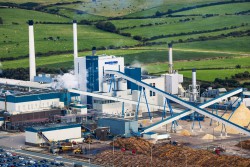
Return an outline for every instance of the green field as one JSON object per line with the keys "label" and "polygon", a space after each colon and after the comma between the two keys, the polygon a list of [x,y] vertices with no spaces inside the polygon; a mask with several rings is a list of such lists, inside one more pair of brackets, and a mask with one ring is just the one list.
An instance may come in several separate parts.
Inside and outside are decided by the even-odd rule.
{"label": "green field", "polygon": [[242,37],[234,38],[232,37],[224,39],[218,40],[212,40],[200,42],[183,43],[177,44],[176,43],[176,48],[178,49],[182,49],[186,50],[189,49],[197,50],[214,51],[218,51],[236,53],[244,53],[248,55],[250,54],[250,50],[249,45],[250,36],[246,36],[248,37]]}
{"label": "green field", "polygon": [[125,32],[130,33],[133,35],[137,35],[148,38],[154,36],[172,34],[176,34],[184,32],[200,31],[207,30],[211,30],[215,29],[220,28],[235,26],[239,26],[243,23],[247,23],[250,24],[250,16],[248,15],[244,16],[240,15],[234,16],[220,16],[212,17],[204,19],[197,19],[194,21],[186,22],[182,23],[178,22],[178,23],[160,25],[156,26],[144,27],[140,27],[132,29],[127,29],[121,32]]}
{"label": "green field", "polygon": [[[221,70],[201,70],[197,71],[197,80],[206,81],[212,81],[210,82],[214,81],[215,78],[225,79],[227,77],[229,78],[234,75],[238,73],[243,73],[241,72],[249,71],[250,73],[250,69],[248,68],[244,69],[237,69],[223,70],[225,69]],[[180,74],[183,74],[185,77],[190,78],[192,77],[192,72],[191,70],[189,71],[180,71]]]}
{"label": "green field", "polygon": [[[69,51],[73,50],[73,38],[72,25],[65,25],[39,24],[34,26],[35,32],[35,40],[36,52],[45,53],[52,51]],[[126,37],[122,37],[116,34],[105,32],[95,28],[96,27],[90,26],[78,25],[78,45],[80,50],[85,49],[90,49],[94,46],[99,47],[103,46],[108,48],[110,45],[117,46],[123,46],[127,45],[128,46],[137,44],[138,42],[130,38]],[[24,25],[5,25],[0,27],[1,34],[0,35],[0,42],[1,48],[0,47],[1,57],[11,57],[9,56],[16,57],[28,54],[28,26]],[[49,37],[53,37],[55,39],[60,36],[60,40],[48,40]]]}
{"label": "green field", "polygon": [[[177,0],[179,1],[173,0],[166,0],[163,2],[161,2],[161,4],[155,7],[147,8],[146,8],[142,11],[136,12],[128,15],[125,17],[138,17],[151,16],[155,15],[155,14],[157,11],[162,12],[167,12],[169,9],[174,10],[179,9],[184,7],[188,7],[197,5],[210,3],[213,2],[219,2],[215,0],[189,0],[188,2],[185,0]],[[220,2],[224,1],[228,1],[226,0],[221,0]]]}
{"label": "green field", "polygon": [[[47,0],[49,1],[41,0],[33,0],[32,2],[38,3],[42,5],[46,5],[58,3],[67,2],[72,2],[75,0]],[[5,1],[1,0],[0,1],[1,2],[7,2],[21,4],[31,2],[31,0],[3,0]],[[87,0],[80,0],[83,1],[89,1]]]}
{"label": "green field", "polygon": [[[210,81],[214,81],[215,78],[219,78],[224,79],[225,77],[229,77],[235,74],[240,72],[249,71],[250,73],[250,66],[249,61],[250,63],[250,57],[233,57],[235,58],[219,59],[211,60],[191,61],[184,61],[174,62],[174,69],[178,70],[182,70],[178,72],[182,74],[186,77],[191,78],[191,70],[192,68],[196,68],[198,69],[197,74],[197,79],[199,80]],[[158,75],[164,73],[166,73],[168,69],[168,63],[166,62],[164,63],[157,63],[143,66],[149,73]],[[236,64],[237,65],[241,65],[241,69],[235,69]],[[213,69],[215,68],[226,68],[224,69]],[[228,69],[228,68],[232,68],[233,69]],[[185,70],[185,69],[189,69],[190,70]],[[206,69],[208,70],[203,70]]]}
{"label": "green field", "polygon": [[28,20],[34,20],[34,22],[45,22],[43,21],[50,22],[71,22],[71,20],[64,18],[60,16],[46,13],[36,11],[20,9],[11,9],[3,8],[5,9],[0,9],[0,16],[2,17],[4,26],[5,25],[10,25],[14,23],[22,24],[26,24]]}
{"label": "green field", "polygon": [[[247,66],[249,58],[247,59],[241,58],[237,58],[238,54],[210,53],[195,52],[183,51],[174,51],[174,61],[182,61],[175,63],[175,68],[178,69],[185,68],[189,69],[194,67],[199,68],[205,68],[206,64],[216,64],[211,67],[219,67],[223,68],[227,66],[222,62],[227,60],[230,65],[229,67],[234,67],[242,62],[245,65],[241,67]],[[125,64],[131,64],[129,65],[138,64],[145,65],[149,64],[154,69],[158,71],[161,69],[161,66],[167,66],[168,57],[168,53],[167,49],[159,49],[155,50],[150,48],[145,48],[143,49],[137,48],[135,49],[109,50],[101,51],[96,52],[99,54],[103,54],[121,56],[125,58]],[[60,60],[58,60],[58,56],[40,57],[36,59],[37,65],[40,66],[47,66],[57,68],[63,63],[63,67],[71,68],[73,64],[73,58],[72,54],[64,54],[60,56]],[[5,61],[2,63],[4,69],[13,67],[17,68],[22,67],[28,67],[28,58],[19,60],[11,61]],[[197,61],[201,56],[208,59],[215,58],[220,57],[218,56],[229,58],[227,59],[218,59],[209,61],[209,60],[204,61],[204,60]],[[81,56],[91,55],[91,52],[83,52],[78,55]],[[155,66],[155,62],[166,62],[162,64]],[[236,57],[235,60],[239,60],[234,62],[234,59],[228,59]],[[221,63],[214,63],[218,61]]]}
{"label": "green field", "polygon": [[[28,67],[28,58],[20,58],[20,56],[28,56],[28,29],[27,20],[33,19],[36,24],[34,25],[35,33],[35,48],[37,57],[36,61],[38,67],[60,68],[64,67],[69,69],[73,67],[73,45],[72,20],[91,20],[93,25],[82,25],[78,24],[78,46],[80,56],[90,55],[90,52],[81,52],[86,49],[90,50],[93,46],[100,47],[107,50],[98,50],[97,54],[103,54],[121,56],[125,58],[125,63],[130,65],[139,64],[147,69],[151,73],[159,74],[165,72],[167,68],[168,52],[167,44],[158,45],[154,44],[138,47],[137,44],[143,44],[143,41],[134,40],[133,36],[137,35],[146,38],[150,38],[154,36],[165,35],[178,34],[178,36],[166,38],[161,38],[145,41],[150,43],[155,42],[167,42],[199,38],[231,33],[237,31],[245,31],[250,30],[250,15],[235,15],[234,13],[250,10],[249,2],[241,3],[234,3],[204,7],[199,7],[181,12],[172,13],[175,15],[185,15],[196,14],[201,16],[165,17],[168,15],[164,15],[154,18],[145,18],[113,20],[109,18],[118,16],[127,18],[130,17],[154,16],[157,11],[162,12],[166,12],[170,9],[175,10],[198,5],[222,1],[210,0],[172,0],[163,0],[148,1],[137,0],[115,1],[105,0],[94,2],[91,0],[83,0],[79,2],[67,0],[57,0],[47,1],[37,0],[32,2],[39,3],[39,6],[46,6],[40,11],[29,10],[14,8],[0,8],[0,16],[3,23],[0,22],[0,58],[19,57],[18,60],[6,61],[1,62],[3,65],[3,69],[9,68]],[[179,70],[189,78],[191,75],[190,68],[199,68],[198,79],[212,81],[217,77],[224,78],[245,70],[249,70],[250,54],[249,40],[250,41],[249,33],[245,33],[241,36],[229,36],[214,40],[209,39],[202,41],[179,43],[174,44],[174,67]],[[111,21],[118,29],[126,27],[136,27],[122,30],[119,32],[131,33],[132,37],[125,37],[118,34],[105,31],[96,28],[94,24],[101,20]],[[8,0],[3,2],[11,2],[20,4],[30,2],[27,0]],[[234,27],[235,25],[239,28],[228,29],[207,33],[202,31]],[[52,5],[59,2],[77,2],[73,4]],[[108,48],[130,46],[130,49],[110,49]],[[217,16],[202,18],[205,14],[220,14]],[[241,65],[242,69],[233,70],[237,64]],[[225,70],[216,70],[213,68],[225,68]],[[40,54],[46,54],[46,56],[41,57]],[[152,26],[140,26],[150,24]],[[197,34],[190,34],[194,32],[195,30]],[[53,22],[49,24],[43,22]],[[232,15],[226,15],[227,12]],[[186,19],[190,19],[187,21],[182,21]]]}
{"label": "green field", "polygon": [[175,13],[175,14],[179,15],[183,15],[200,14],[204,15],[207,14],[218,14],[223,15],[228,14],[232,14],[243,11],[246,11],[250,9],[249,4],[250,6],[250,3],[248,2],[245,3],[229,4],[218,5],[216,6],[202,7],[204,8],[198,8],[191,10]]}
{"label": "green field", "polygon": [[237,28],[228,30],[223,30],[214,32],[204,33],[197,34],[191,35],[182,35],[174,37],[162,38],[160,38],[155,40],[151,40],[148,42],[166,42],[170,43],[172,41],[177,41],[178,43],[179,39],[186,40],[191,38],[195,39],[199,39],[197,38],[201,37],[218,36],[218,35],[232,33],[232,32],[245,31],[250,29],[250,25],[248,25],[246,26]]}
{"label": "green field", "polygon": [[[87,13],[76,13],[74,10],[61,7],[57,9],[59,9],[59,12],[58,13],[62,15],[66,15],[67,16],[73,20],[73,19],[78,21],[85,20],[93,21],[106,20],[107,18],[103,16],[100,16]],[[57,7],[50,7],[52,8],[48,8],[48,9],[52,9]]]}

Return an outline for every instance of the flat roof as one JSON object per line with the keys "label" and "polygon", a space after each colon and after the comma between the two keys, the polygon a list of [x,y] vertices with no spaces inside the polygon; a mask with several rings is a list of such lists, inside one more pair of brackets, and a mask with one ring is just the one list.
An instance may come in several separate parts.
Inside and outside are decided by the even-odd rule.
{"label": "flat roof", "polygon": [[133,122],[136,120],[131,120],[120,118],[112,118],[108,117],[104,117],[102,118],[98,118],[101,119],[110,120],[114,120],[124,122]]}
{"label": "flat roof", "polygon": [[26,128],[25,132],[26,131],[33,132],[37,132],[42,131],[40,132],[51,131],[58,130],[67,129],[81,127],[81,124],[50,124],[46,126],[42,126],[32,127]]}

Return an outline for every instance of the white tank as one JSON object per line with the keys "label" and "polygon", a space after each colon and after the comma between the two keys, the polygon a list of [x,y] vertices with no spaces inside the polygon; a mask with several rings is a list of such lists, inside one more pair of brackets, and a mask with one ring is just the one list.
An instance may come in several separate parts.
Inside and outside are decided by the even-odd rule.
{"label": "white tank", "polygon": [[118,90],[123,91],[127,90],[127,81],[124,79],[119,79],[118,82]]}
{"label": "white tank", "polygon": [[103,87],[102,92],[109,92],[110,84],[110,82],[108,81],[104,81],[103,83]]}

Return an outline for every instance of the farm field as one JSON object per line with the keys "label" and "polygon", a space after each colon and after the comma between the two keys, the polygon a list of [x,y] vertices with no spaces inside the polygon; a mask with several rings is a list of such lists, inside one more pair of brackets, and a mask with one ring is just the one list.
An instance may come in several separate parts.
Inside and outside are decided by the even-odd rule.
{"label": "farm field", "polygon": [[[49,24],[38,24],[34,25],[35,35],[35,44],[37,53],[47,53],[51,51],[63,51],[65,52],[73,50],[73,44],[72,25],[61,25],[57,24],[53,25]],[[99,47],[109,47],[110,45],[117,46],[135,45],[139,42],[127,37],[122,37],[116,34],[111,33],[102,31],[91,26],[82,25],[78,25],[78,40],[79,50],[90,49],[94,46]],[[0,35],[0,42],[1,48],[0,47],[1,57],[16,57],[28,54],[28,25],[5,25],[0,27],[1,34]]]}
{"label": "farm field", "polygon": [[[198,68],[207,68],[208,65],[211,68],[232,68],[238,64],[242,64],[242,67],[248,67],[248,61],[250,61],[250,57],[237,57],[237,54],[215,53],[210,54],[197,52],[174,51],[174,59],[175,69],[190,69],[195,67]],[[103,54],[121,56],[125,58],[125,63],[127,64],[139,66],[148,66],[155,70],[160,71],[167,68],[168,53],[167,49],[161,49],[153,50],[149,48],[145,48],[142,50],[139,48],[135,49],[131,49],[125,50],[126,49],[118,50],[105,50],[97,51],[98,54]],[[58,56],[38,57],[36,60],[38,66],[47,66],[56,68],[59,67],[57,63],[59,64],[64,63],[64,67],[72,68],[73,62],[73,54],[64,54],[60,56],[61,60],[58,60]],[[24,59],[11,61],[3,61],[3,68],[11,68],[13,65],[15,68],[22,67],[28,67],[28,58]],[[82,52],[78,55],[80,56],[92,55],[90,51],[86,52]],[[212,59],[212,60],[204,60],[199,58],[202,54],[203,58]],[[215,58],[220,57],[226,57],[222,59],[217,59],[213,60]],[[160,62],[164,62],[164,64],[159,63]],[[222,63],[225,61],[227,63]],[[158,62],[156,65],[155,62]]]}
{"label": "farm field", "polygon": [[249,10],[249,4],[248,2],[246,3],[240,3],[236,5],[234,4],[226,4],[214,6],[212,6],[200,8],[190,10],[176,13],[176,14],[181,15],[202,14],[200,15],[211,14],[218,14],[223,15],[228,14],[232,14],[240,12]]}
{"label": "farm field", "polygon": [[[37,0],[32,2],[37,4],[33,4],[26,0],[14,0],[0,1],[0,2],[9,2],[18,4],[24,8],[30,5],[35,5],[29,10],[16,8],[0,8],[0,57],[3,61],[1,62],[3,69],[11,68],[28,67],[28,29],[27,20],[33,19],[35,23],[34,27],[35,33],[35,48],[37,57],[36,61],[38,67],[59,68],[73,68],[73,43],[72,20],[75,19],[82,23],[78,25],[78,47],[80,56],[91,55],[89,51],[93,46],[97,47],[98,54],[103,54],[121,56],[125,58],[126,65],[139,65],[146,69],[152,74],[159,74],[167,70],[168,48],[167,43],[175,42],[173,46],[174,65],[175,69],[181,70],[180,72],[189,76],[190,69],[195,67],[201,71],[197,79],[212,81],[216,76],[216,72],[215,68],[226,68],[226,70],[220,70],[220,77],[222,78],[242,70],[249,70],[250,54],[249,42],[250,18],[249,12],[238,14],[234,14],[236,13],[250,10],[249,6],[250,2],[239,3],[231,2],[228,4],[220,4],[228,0],[219,1],[213,0],[192,0],[188,1],[164,0],[149,1],[133,0],[122,1],[118,0],[111,1],[107,0],[92,2],[92,0],[83,0],[78,2],[71,0],[59,0],[45,1]],[[104,29],[97,29],[96,25],[98,21],[111,22],[115,27],[117,31],[109,32]],[[84,25],[84,20],[89,20],[91,25]],[[168,14],[160,14],[169,11],[173,11],[172,16]],[[235,69],[235,66],[241,64],[241,69]],[[206,5],[206,7],[200,7],[197,5]],[[16,59],[18,60],[8,60],[8,58]],[[215,2],[220,2],[217,4],[211,4]],[[171,37],[164,37],[167,35],[173,36]],[[58,2],[62,4],[54,4]],[[228,68],[232,68],[231,72]]]}
{"label": "farm field", "polygon": [[[174,69],[179,70],[180,70],[179,73],[184,75],[186,77],[191,78],[192,74],[191,69],[193,68],[197,68],[197,79],[199,80],[210,81],[214,81],[215,78],[225,79],[225,77],[230,77],[235,74],[246,71],[250,71],[250,67],[248,62],[250,62],[250,57],[242,57],[244,58],[234,57],[236,58],[220,59],[213,60],[193,61],[187,61],[189,62],[183,61],[175,62],[174,65]],[[150,74],[159,75],[167,72],[168,68],[168,63],[166,62],[164,63],[159,63],[147,65],[143,66],[143,68],[147,70]],[[240,64],[241,65],[241,69],[235,69],[235,66]]]}
{"label": "farm field", "polygon": [[163,24],[165,25],[152,26],[144,27],[140,27],[132,29],[128,29],[121,31],[123,32],[130,33],[133,35],[138,35],[144,37],[149,38],[153,36],[164,35],[172,34],[176,34],[185,32],[200,31],[217,29],[234,26],[239,26],[243,23],[245,23],[249,24],[250,22],[250,16],[248,15],[244,16],[240,15],[235,15],[233,16],[217,16],[204,19],[198,19],[193,21],[187,22],[181,23],[183,22],[174,23],[169,25]]}

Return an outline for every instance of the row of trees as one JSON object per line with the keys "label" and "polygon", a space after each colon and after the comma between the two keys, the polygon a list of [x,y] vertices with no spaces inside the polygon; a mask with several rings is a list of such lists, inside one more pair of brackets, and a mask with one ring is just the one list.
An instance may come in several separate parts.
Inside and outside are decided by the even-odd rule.
{"label": "row of trees", "polygon": [[[27,68],[18,68],[16,69],[6,69],[2,70],[2,72],[0,74],[0,78],[6,78],[22,80],[29,80],[29,69]],[[62,74],[68,72],[68,69],[64,68],[54,69],[56,68],[40,68],[40,67],[36,69],[37,73],[41,73],[54,74]]]}

